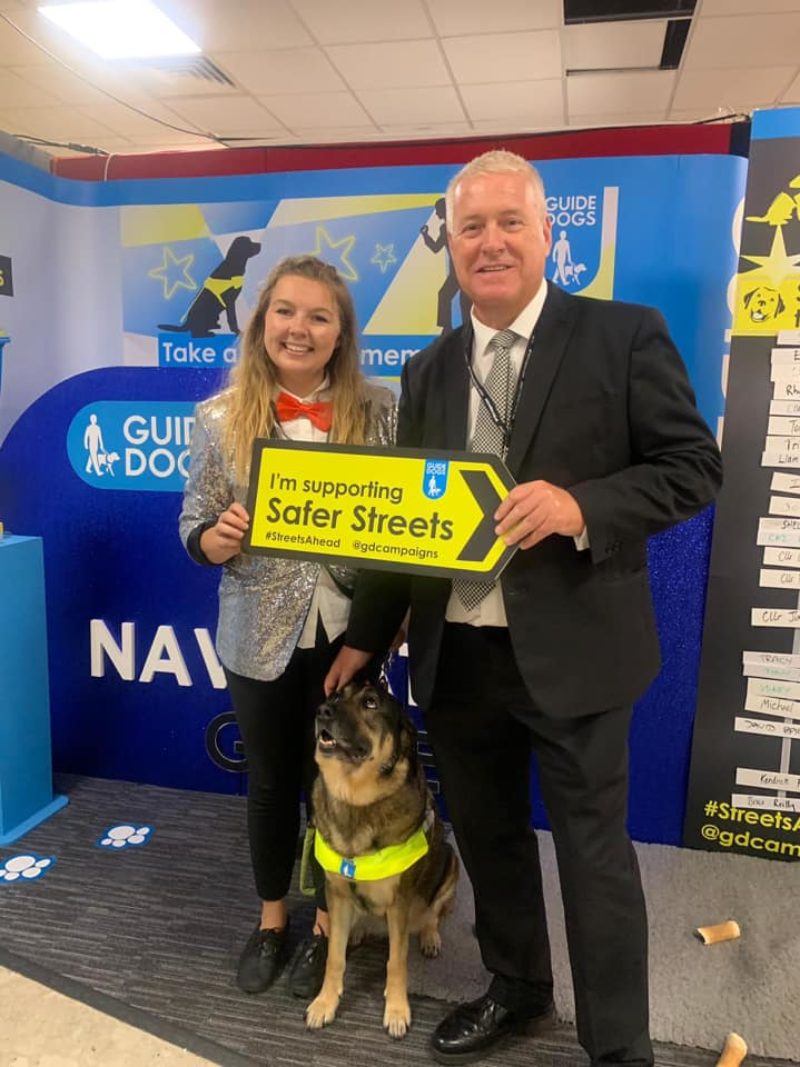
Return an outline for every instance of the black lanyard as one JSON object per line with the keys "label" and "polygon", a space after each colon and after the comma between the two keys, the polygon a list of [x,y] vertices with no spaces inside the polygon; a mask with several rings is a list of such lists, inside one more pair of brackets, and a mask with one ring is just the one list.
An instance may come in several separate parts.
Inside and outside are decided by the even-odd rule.
{"label": "black lanyard", "polygon": [[483,382],[479,380],[473,365],[472,355],[474,346],[474,333],[470,325],[465,332],[464,356],[471,383],[478,394],[480,403],[484,404],[494,425],[502,432],[502,458],[506,456],[524,382],[535,339],[535,327],[529,338],[517,380],[510,411],[505,419],[499,411],[495,402],[488,392]]}

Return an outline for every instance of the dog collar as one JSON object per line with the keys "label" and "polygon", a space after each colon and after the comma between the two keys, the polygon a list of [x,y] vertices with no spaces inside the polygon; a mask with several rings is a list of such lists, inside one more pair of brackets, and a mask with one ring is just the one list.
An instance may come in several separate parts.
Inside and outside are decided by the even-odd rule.
{"label": "dog collar", "polygon": [[426,833],[433,821],[431,810],[417,830],[404,842],[357,857],[345,857],[335,851],[322,836],[317,828],[314,839],[314,854],[321,867],[325,870],[356,881],[374,881],[402,874],[430,850]]}

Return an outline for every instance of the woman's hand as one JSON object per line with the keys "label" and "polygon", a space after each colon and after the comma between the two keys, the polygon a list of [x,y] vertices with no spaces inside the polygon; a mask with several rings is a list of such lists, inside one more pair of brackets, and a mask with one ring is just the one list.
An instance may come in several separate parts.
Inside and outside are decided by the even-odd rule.
{"label": "woman's hand", "polygon": [[227,510],[220,514],[215,525],[204,531],[200,539],[200,547],[207,559],[213,564],[223,564],[241,552],[241,544],[249,525],[249,514],[241,504],[234,501]]}

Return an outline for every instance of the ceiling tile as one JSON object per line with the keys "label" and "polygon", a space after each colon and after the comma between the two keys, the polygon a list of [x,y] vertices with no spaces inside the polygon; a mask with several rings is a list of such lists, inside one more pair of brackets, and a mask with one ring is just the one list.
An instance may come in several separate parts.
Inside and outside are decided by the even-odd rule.
{"label": "ceiling tile", "polygon": [[562,83],[560,79],[486,85],[464,86],[461,91],[469,117],[474,120],[504,119],[513,120],[524,120],[527,124],[538,123],[548,126],[563,124],[564,114]]}
{"label": "ceiling tile", "polygon": [[528,0],[492,0],[491,11],[487,12],[486,0],[426,0],[437,31],[442,36],[455,36],[484,33],[488,28],[497,33],[513,31],[558,28],[563,25],[561,0],[539,0],[535,4]]}
{"label": "ceiling tile", "polygon": [[345,89],[344,84],[321,50],[314,48],[221,53],[217,56],[225,70],[251,92],[258,95],[315,92]]}
{"label": "ceiling tile", "polygon": [[534,80],[560,77],[562,72],[561,51],[558,32],[554,30],[509,34],[490,34],[450,38],[443,41],[443,46],[457,82],[461,85],[519,81],[522,75],[527,80]]}
{"label": "ceiling tile", "polygon": [[326,50],[329,57],[353,89],[381,89],[443,85],[449,84],[451,80],[436,42],[432,39],[364,45],[333,45]]}
{"label": "ceiling tile", "polygon": [[760,14],[743,17],[698,19],[688,42],[681,70],[767,66],[796,66],[800,55],[800,12],[793,14]]}
{"label": "ceiling tile", "polygon": [[464,121],[465,115],[455,90],[449,86],[442,87],[365,90],[359,93],[359,98],[376,123],[383,125],[413,125],[418,123]]}
{"label": "ceiling tile", "polygon": [[634,116],[638,113],[664,112],[668,106],[676,75],[675,71],[650,71],[576,75],[567,78],[567,94],[569,115],[589,115],[609,113],[629,113]]}
{"label": "ceiling tile", "polygon": [[569,123],[570,128],[576,129],[587,128],[601,128],[625,126],[637,126],[653,124],[662,124],[665,120],[664,111],[652,111],[633,115],[629,112],[616,112],[594,115],[580,115],[570,116]]}
{"label": "ceiling tile", "polygon": [[800,103],[800,74],[798,74],[783,96],[782,101],[784,103]]}
{"label": "ceiling tile", "polygon": [[299,128],[294,132],[293,143],[301,143],[305,145],[326,144],[360,143],[373,140],[380,135],[373,127],[343,127],[327,128],[318,126]]}
{"label": "ceiling tile", "polygon": [[733,114],[728,108],[716,108],[712,109],[704,108],[690,108],[688,109],[670,109],[667,117],[670,122],[693,123],[703,121],[707,121],[712,119],[721,121],[727,116]]}
{"label": "ceiling tile", "polygon": [[245,135],[249,134],[260,135],[286,132],[284,126],[267,110],[250,97],[198,97],[175,100],[171,106],[176,114],[203,130],[212,132],[220,136],[231,134]]}
{"label": "ceiling tile", "polygon": [[109,135],[118,137],[119,131],[114,130],[71,107],[61,106],[50,108],[18,108],[8,107],[4,109],[11,123],[10,133],[18,135],[28,135],[56,141],[84,141],[101,146],[98,139]]}
{"label": "ceiling tile", "polygon": [[11,68],[11,72],[27,83],[45,91],[60,102],[78,104],[99,103],[107,99],[101,91],[57,64],[41,62],[35,65],[23,66]]}
{"label": "ceiling tile", "polygon": [[431,36],[431,28],[421,0],[403,0],[402,4],[387,0],[338,0],[334,3],[329,0],[293,0],[293,6],[313,35],[318,43],[325,44],[399,40],[421,38]]}
{"label": "ceiling tile", "polygon": [[322,128],[372,126],[371,120],[353,95],[347,92],[334,92],[322,94],[295,94],[277,95],[260,98],[262,103],[283,123],[292,129],[303,128]]}
{"label": "ceiling tile", "polygon": [[313,45],[314,41],[285,0],[226,0],[225,4],[217,0],[170,0],[169,12],[189,36],[207,52],[293,48]]}
{"label": "ceiling tile", "polygon": [[4,109],[12,106],[25,107],[43,107],[59,105],[60,101],[56,95],[20,77],[8,69],[0,69],[0,100],[2,100]]}
{"label": "ceiling tile", "polygon": [[386,125],[375,139],[390,140],[428,140],[434,138],[449,139],[453,137],[464,136],[474,132],[473,128],[468,122],[451,122],[446,124],[436,123],[424,123],[409,125]]}
{"label": "ceiling tile", "polygon": [[796,67],[757,67],[737,70],[687,70],[680,75],[672,103],[673,109],[702,109],[712,111],[719,107],[748,109],[754,106],[768,104],[778,99],[791,82]]}
{"label": "ceiling tile", "polygon": [[755,7],[761,13],[794,12],[798,11],[798,0],[703,0],[699,15],[704,18],[710,16],[748,14],[753,12]]}
{"label": "ceiling tile", "polygon": [[176,131],[170,128],[176,126],[187,125],[187,120],[183,120],[175,111],[165,108],[156,101],[152,101],[143,109],[146,114],[112,101],[101,104],[80,108],[80,113],[94,120],[118,134],[129,137],[137,137],[143,133],[149,133],[155,130],[166,130],[174,138]]}
{"label": "ceiling tile", "polygon": [[661,61],[666,29],[666,20],[642,20],[593,24],[579,24],[567,26],[562,33],[564,48],[564,61],[566,69],[604,69],[646,67],[658,67]]}
{"label": "ceiling tile", "polygon": [[[20,65],[41,62],[43,55],[42,51],[5,20],[0,20],[0,65]],[[23,28],[15,17],[13,21]]]}

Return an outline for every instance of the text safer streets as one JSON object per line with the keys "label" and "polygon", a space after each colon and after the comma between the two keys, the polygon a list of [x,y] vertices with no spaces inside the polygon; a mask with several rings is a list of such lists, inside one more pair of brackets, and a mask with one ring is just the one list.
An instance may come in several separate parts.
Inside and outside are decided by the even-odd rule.
{"label": "text safer streets", "polygon": [[515,551],[495,536],[494,512],[515,482],[498,457],[489,454],[355,447],[260,439],[255,442],[247,507],[251,521],[244,549],[253,552],[452,577],[458,575],[495,580]]}

